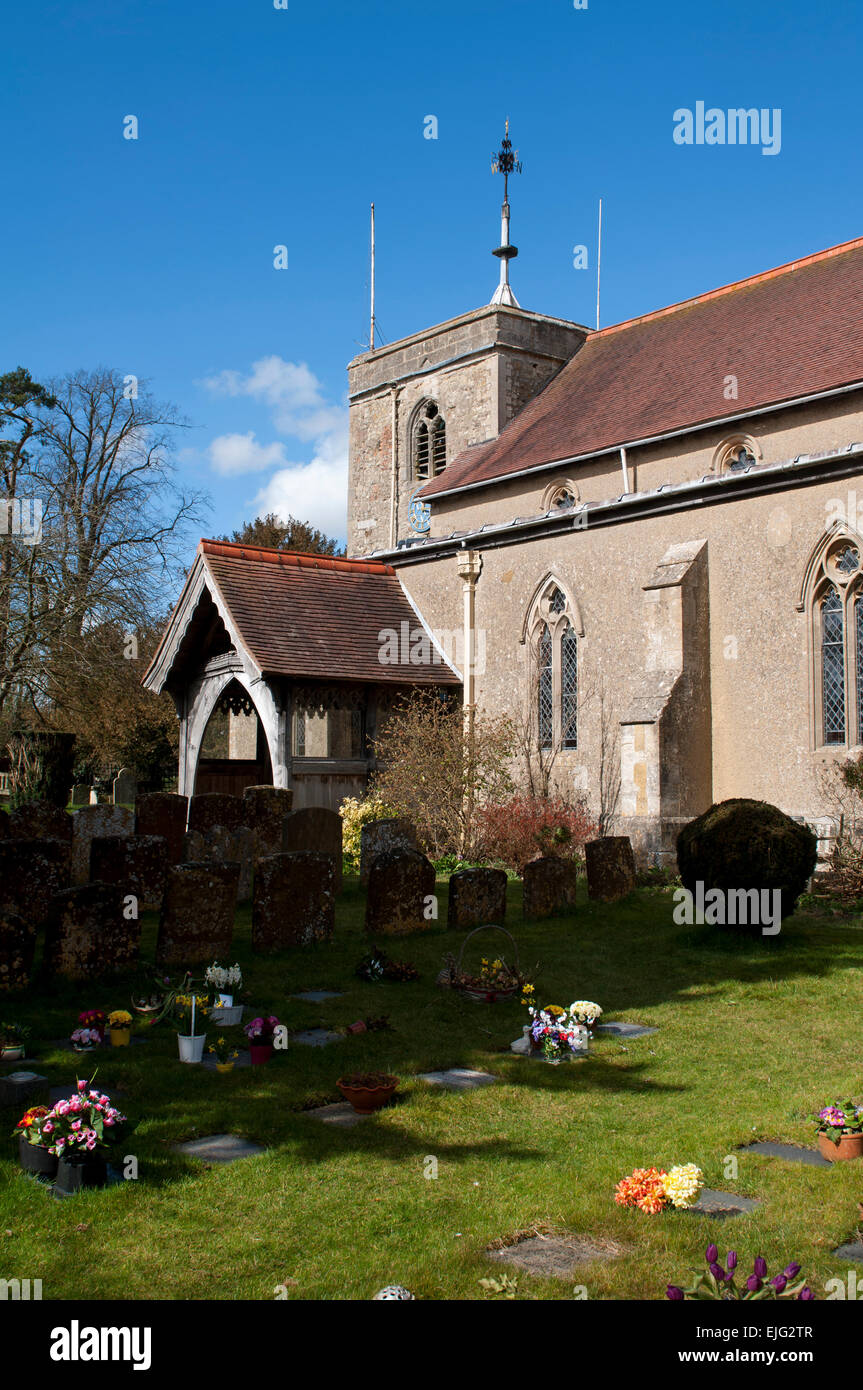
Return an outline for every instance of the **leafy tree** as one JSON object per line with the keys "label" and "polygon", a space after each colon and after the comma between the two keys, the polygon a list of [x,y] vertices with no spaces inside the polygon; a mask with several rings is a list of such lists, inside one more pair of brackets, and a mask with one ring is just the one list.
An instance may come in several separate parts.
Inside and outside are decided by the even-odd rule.
{"label": "leafy tree", "polygon": [[290,516],[285,521],[272,512],[246,523],[230,536],[222,536],[220,540],[251,546],[333,556],[343,555],[345,551],[337,542],[309,524]]}

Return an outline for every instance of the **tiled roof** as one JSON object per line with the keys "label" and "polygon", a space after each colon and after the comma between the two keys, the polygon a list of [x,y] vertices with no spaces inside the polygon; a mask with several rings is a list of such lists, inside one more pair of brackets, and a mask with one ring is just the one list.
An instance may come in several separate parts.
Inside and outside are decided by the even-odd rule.
{"label": "tiled roof", "polygon": [[401,662],[382,665],[380,633],[386,628],[413,633],[422,626],[392,566],[375,560],[354,560],[257,548],[203,539],[198,550],[248,653],[264,675],[321,680],[424,684],[459,684],[458,677],[443,660],[425,665],[411,665],[409,643],[400,645]]}
{"label": "tiled roof", "polygon": [[[863,237],[806,258],[641,317],[591,333],[580,350],[539,395],[525,407],[494,441],[468,449],[421,490],[424,499],[558,461],[582,456],[863,380]],[[724,396],[727,377],[737,377],[737,399]]]}

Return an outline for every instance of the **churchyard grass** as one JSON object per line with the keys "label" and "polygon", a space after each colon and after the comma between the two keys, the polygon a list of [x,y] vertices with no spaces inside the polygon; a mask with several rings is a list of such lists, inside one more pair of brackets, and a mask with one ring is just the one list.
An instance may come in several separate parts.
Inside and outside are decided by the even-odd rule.
{"label": "churchyard grass", "polygon": [[[33,1027],[37,1069],[57,1086],[98,1067],[98,1082],[139,1125],[121,1151],[138,1157],[139,1179],[62,1202],[18,1171],[7,1139],[0,1164],[0,1277],[41,1278],[44,1299],[271,1299],[285,1280],[289,1298],[368,1299],[385,1283],[403,1282],[421,1299],[483,1298],[480,1279],[503,1272],[485,1253],[490,1242],[533,1227],[604,1238],[620,1245],[620,1257],[587,1264],[566,1280],[518,1276],[518,1297],[571,1299],[578,1284],[598,1299],[654,1299],[700,1264],[709,1241],[766,1257],[772,1274],[796,1258],[821,1298],[825,1281],[852,1268],[830,1252],[853,1235],[863,1191],[859,1162],[818,1169],[742,1152],[738,1147],[760,1138],[815,1145],[809,1116],[827,1096],[863,1093],[859,1030],[863,992],[863,929],[859,918],[799,914],[769,941],[674,924],[669,890],[640,890],[616,906],[588,904],[582,883],[575,915],[522,925],[520,884],[509,883],[509,921],[527,967],[539,962],[538,993],[549,1002],[596,999],[608,1016],[658,1027],[654,1035],[628,1040],[599,1035],[587,1061],[556,1067],[519,1059],[507,1051],[527,1018],[517,1001],[481,1006],[435,986],[443,954],[462,940],[436,927],[426,935],[376,944],[420,967],[419,982],[375,985],[354,978],[353,969],[368,947],[362,929],[364,894],[352,877],[338,903],[335,943],[262,958],[250,953],[250,909],[240,909],[231,960],[238,960],[257,1012],[275,1013],[292,1028],[346,1026],[362,1016],[389,1014],[393,1031],[359,1034],[322,1049],[293,1046],[263,1067],[223,1075],[178,1063],[175,1033],[163,1023],[147,1044],[80,1057],[39,1040],[67,1036],[81,1007],[126,1007],[131,984],[46,985],[1,1009]],[[652,1217],[614,1205],[614,1184],[634,1167],[691,1162],[701,1166],[707,1185],[760,1199],[756,1210],[720,1223],[684,1211]],[[338,1100],[336,1077],[357,1070],[395,1071],[402,1078],[398,1103],[348,1130],[334,1129],[303,1113],[307,1107]],[[227,1165],[202,1166],[171,1151],[174,1142],[230,1130],[269,1146],[266,1154]],[[489,1070],[500,1082],[465,1094],[445,1094],[410,1076],[452,1065]],[[311,1005],[288,997],[309,987],[342,990],[342,997]],[[156,919],[147,916],[142,957],[153,960]],[[0,1115],[5,1135],[19,1118],[8,1106]],[[441,920],[445,922],[447,883],[438,880]],[[490,934],[487,955],[501,948]]]}

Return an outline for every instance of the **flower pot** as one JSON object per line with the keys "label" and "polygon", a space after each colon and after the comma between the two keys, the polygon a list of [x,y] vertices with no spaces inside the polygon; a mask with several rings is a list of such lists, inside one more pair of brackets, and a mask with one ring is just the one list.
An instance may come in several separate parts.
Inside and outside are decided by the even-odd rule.
{"label": "flower pot", "polygon": [[853,1160],[863,1157],[863,1134],[850,1134],[844,1135],[837,1141],[832,1140],[822,1131],[818,1131],[818,1137],[819,1149],[823,1157],[832,1162]]}
{"label": "flower pot", "polygon": [[365,1115],[370,1114],[381,1108],[390,1101],[397,1087],[398,1079],[394,1078],[386,1083],[374,1086],[360,1086],[348,1083],[343,1079],[337,1080],[337,1085],[343,1096],[357,1113]]}
{"label": "flower pot", "polygon": [[227,1062],[216,1062],[216,1070],[221,1073],[228,1073],[234,1069],[234,1061],[229,1061]]}
{"label": "flower pot", "polygon": [[45,1176],[53,1179],[57,1171],[58,1161],[55,1155],[51,1154],[47,1148],[30,1144],[22,1134],[19,1138],[19,1164],[22,1169],[27,1172]]}
{"label": "flower pot", "polygon": [[111,1028],[110,1030],[110,1041],[112,1047],[126,1047],[130,1045],[131,1035],[131,1028]]}
{"label": "flower pot", "polygon": [[273,1051],[273,1047],[272,1043],[260,1044],[250,1042],[249,1047],[251,1062],[252,1066],[262,1065],[268,1062],[272,1055]]}
{"label": "flower pot", "polygon": [[90,1053],[96,1051],[101,1044],[81,1045],[73,1042],[72,1046],[74,1051],[81,1053]]}
{"label": "flower pot", "polygon": [[233,994],[221,993],[219,995],[219,1007],[231,1009],[233,1006]]}
{"label": "flower pot", "polygon": [[107,1163],[103,1156],[95,1154],[63,1156],[58,1162],[55,1186],[55,1194],[69,1196],[88,1188],[103,1188],[107,1183]]}
{"label": "flower pot", "polygon": [[211,1009],[209,1017],[211,1022],[220,1027],[236,1026],[241,1023],[244,1010],[243,1004],[232,1006],[215,1006]]}
{"label": "flower pot", "polygon": [[25,1057],[25,1048],[24,1044],[17,1045],[3,1046],[0,1050],[0,1060],[7,1061],[16,1061]]}
{"label": "flower pot", "polygon": [[179,1056],[182,1063],[201,1063],[206,1035],[178,1035]]}

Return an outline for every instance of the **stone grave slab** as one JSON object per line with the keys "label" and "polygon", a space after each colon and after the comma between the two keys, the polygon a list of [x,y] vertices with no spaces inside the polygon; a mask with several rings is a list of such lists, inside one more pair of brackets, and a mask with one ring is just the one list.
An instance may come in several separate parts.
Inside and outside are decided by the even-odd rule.
{"label": "stone grave slab", "polygon": [[542,919],[560,913],[570,913],[575,910],[578,875],[577,864],[573,861],[545,855],[524,865],[521,873],[523,884],[523,916],[527,919]]}
{"label": "stone grave slab", "polygon": [[342,997],[341,992],[322,990],[311,990],[289,996],[292,998],[311,1003],[319,1003],[332,998]]}
{"label": "stone grave slab", "polygon": [[265,1152],[265,1147],[231,1133],[222,1133],[172,1145],[173,1150],[188,1157],[197,1159],[210,1163],[229,1163],[247,1157],[256,1156]]}
{"label": "stone grave slab", "polygon": [[632,1038],[654,1034],[658,1032],[658,1028],[623,1022],[596,1025],[596,1032],[627,1038]]}
{"label": "stone grave slab", "polygon": [[304,1112],[309,1115],[332,1127],[345,1128],[352,1128],[362,1121],[369,1118],[369,1115],[362,1115],[355,1111],[348,1101],[343,1101],[329,1104]]}
{"label": "stone grave slab", "polygon": [[832,1168],[832,1164],[817,1150],[805,1147],[771,1141],[761,1141],[743,1146],[742,1152],[754,1152],[812,1166]]}
{"label": "stone grave slab", "polygon": [[723,1219],[754,1210],[759,1204],[758,1200],[732,1193],[705,1188],[701,1192],[698,1200],[693,1206],[683,1210],[698,1215],[705,1215],[718,1219]]}
{"label": "stone grave slab", "polygon": [[36,1104],[44,1103],[48,1093],[48,1082],[46,1077],[28,1070],[20,1070],[5,1074],[0,1079],[0,1105],[19,1106],[24,1109]]}
{"label": "stone grave slab", "polygon": [[314,1047],[324,1047],[334,1042],[344,1041],[343,1035],[323,1028],[316,1028],[295,1033],[291,1039],[292,1043]]}
{"label": "stone grave slab", "polygon": [[858,1241],[850,1242],[846,1243],[834,1250],[833,1254],[842,1259],[863,1264],[863,1237]]}
{"label": "stone grave slab", "polygon": [[426,857],[413,849],[378,851],[373,860],[369,871],[365,921],[365,931],[373,941],[382,936],[397,936],[420,932],[435,928],[436,920],[426,915],[426,908],[435,895],[435,869]]}
{"label": "stone grave slab", "polygon": [[476,1089],[496,1082],[498,1078],[486,1072],[464,1068],[451,1068],[446,1070],[419,1074],[416,1079],[423,1080],[433,1085],[437,1085],[448,1091],[459,1092]]}
{"label": "stone grave slab", "polygon": [[486,1252],[490,1259],[511,1265],[535,1276],[550,1278],[565,1278],[571,1276],[577,1268],[591,1262],[612,1260],[620,1256],[622,1248],[614,1242],[598,1238],[575,1235],[559,1236],[535,1235],[498,1249],[491,1249]]}

